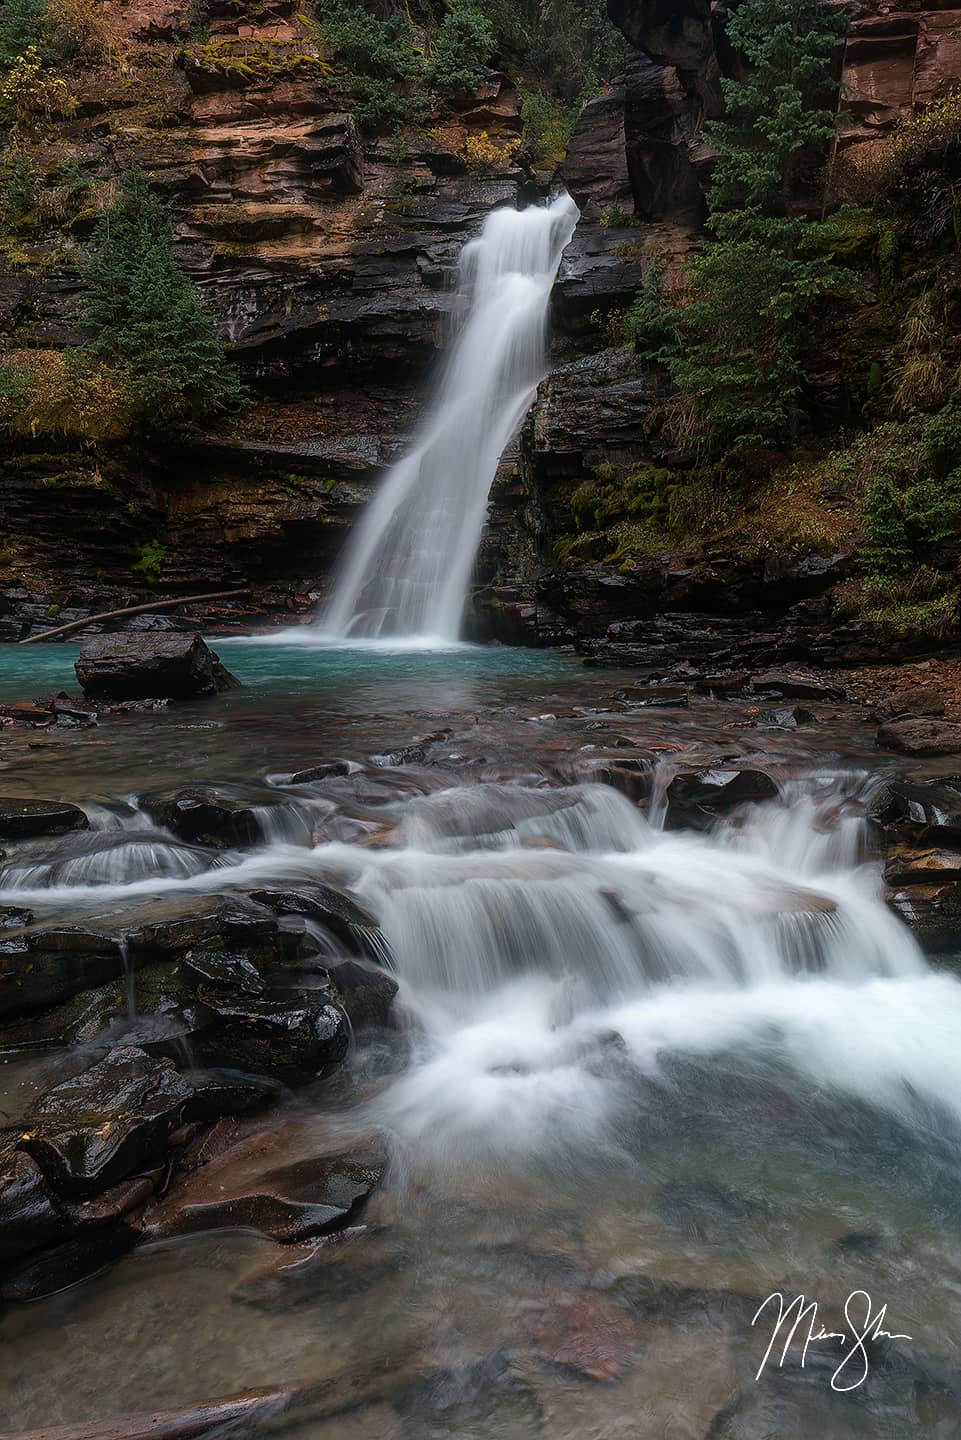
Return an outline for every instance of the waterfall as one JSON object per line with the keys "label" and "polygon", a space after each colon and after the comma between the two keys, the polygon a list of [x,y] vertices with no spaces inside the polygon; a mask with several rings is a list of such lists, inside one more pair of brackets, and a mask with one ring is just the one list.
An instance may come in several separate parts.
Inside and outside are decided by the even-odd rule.
{"label": "waterfall", "polygon": [[330,638],[423,638],[446,644],[457,640],[473,560],[483,527],[488,494],[500,457],[530,407],[544,369],[546,316],[551,288],[563,251],[572,236],[579,212],[566,194],[545,207],[493,210],[478,239],[465,245],[460,259],[460,291],[469,309],[416,448],[390,470],[350,542],[330,606],[318,623]]}

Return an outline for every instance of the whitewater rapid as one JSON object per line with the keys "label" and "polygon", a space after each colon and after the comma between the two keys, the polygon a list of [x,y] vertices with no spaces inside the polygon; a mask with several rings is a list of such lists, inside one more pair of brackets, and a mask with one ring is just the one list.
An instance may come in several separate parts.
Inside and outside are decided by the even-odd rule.
{"label": "whitewater rapid", "polygon": [[135,829],[141,816],[45,847],[25,846],[0,874],[3,901],[122,917],[124,908],[145,900],[325,881],[349,888],[381,923],[412,1025],[410,1062],[374,1101],[375,1118],[416,1149],[445,1160],[490,1153],[515,1156],[617,1149],[640,1091],[677,1062],[712,1057],[763,1067],[802,1104],[808,1092],[851,1098],[915,1124],[961,1124],[961,986],[950,974],[932,972],[910,933],[886,907],[851,780],[846,795],[821,783],[796,783],[776,802],[752,809],[704,834],[662,831],[615,790],[599,785],[460,784],[379,807],[391,839],[380,847],[310,841],[309,815],[330,816],[322,785],[292,787],[289,806],[265,807],[273,834],[258,850],[218,854]]}

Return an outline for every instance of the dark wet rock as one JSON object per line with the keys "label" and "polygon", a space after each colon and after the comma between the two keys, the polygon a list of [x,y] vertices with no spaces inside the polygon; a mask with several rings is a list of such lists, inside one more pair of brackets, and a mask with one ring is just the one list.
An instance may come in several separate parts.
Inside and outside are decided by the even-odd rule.
{"label": "dark wet rock", "polygon": [[898,779],[885,784],[871,799],[868,805],[868,816],[889,830],[900,832],[916,839],[938,844],[961,842],[961,781],[915,782]]}
{"label": "dark wet rock", "polygon": [[961,753],[961,726],[936,719],[919,717],[893,720],[880,726],[877,733],[877,745],[910,755],[944,755]]}
{"label": "dark wet rock", "polygon": [[352,1226],[333,1234],[324,1236],[282,1251],[265,1266],[238,1283],[230,1294],[232,1299],[268,1313],[282,1312],[296,1305],[314,1302],[325,1303],[361,1293],[397,1273],[404,1258],[401,1247],[383,1232],[373,1232],[365,1226]]}
{"label": "dark wet rock", "polygon": [[343,1012],[320,992],[289,992],[266,999],[210,992],[203,994],[202,1008],[206,1011],[209,1024],[194,1041],[195,1050],[204,1064],[231,1066],[254,1074],[272,1076],[289,1085],[302,1085],[329,1072],[345,1057],[348,1046],[348,1031]]}
{"label": "dark wet rock", "polygon": [[30,1252],[52,1243],[63,1234],[64,1221],[59,1202],[35,1160],[21,1149],[15,1148],[16,1141],[12,1140],[0,1149],[0,1267]]}
{"label": "dark wet rock", "polygon": [[57,728],[70,729],[83,729],[96,728],[98,724],[98,717],[97,712],[87,709],[73,701],[56,698],[52,704],[52,710]]}
{"label": "dark wet rock", "polygon": [[780,670],[769,670],[755,675],[752,682],[752,687],[755,692],[766,693],[775,693],[785,698],[817,700],[828,702],[835,702],[844,699],[844,690],[838,687],[829,685],[813,677]]}
{"label": "dark wet rock", "polygon": [[6,1269],[0,1277],[0,1297],[9,1302],[27,1302],[45,1298],[89,1278],[119,1259],[135,1245],[139,1237],[137,1227],[120,1222],[76,1234],[58,1244],[20,1258]]}
{"label": "dark wet rock", "polygon": [[96,699],[119,700],[166,698],[180,700],[212,695],[240,685],[197,634],[132,635],[128,633],[92,635],[82,642],[80,658],[76,663],[77,678],[86,696]]}
{"label": "dark wet rock", "polygon": [[799,706],[781,707],[763,711],[759,717],[758,722],[759,728],[792,730],[802,726],[814,723],[816,718],[811,711]]}
{"label": "dark wet rock", "polygon": [[894,891],[889,900],[892,909],[910,928],[928,953],[945,954],[961,952],[961,883],[950,881],[943,883],[914,884]]}
{"label": "dark wet rock", "polygon": [[180,961],[180,967],[188,984],[192,985],[200,996],[211,988],[228,992],[239,992],[245,995],[258,995],[263,993],[266,984],[258,968],[242,953],[210,947],[188,951]]}
{"label": "dark wet rock", "polygon": [[940,717],[944,715],[945,709],[944,695],[936,688],[914,687],[905,687],[891,692],[878,707],[877,719],[881,720],[896,719],[908,717]]}
{"label": "dark wet rock", "polygon": [[129,1176],[133,1171],[159,1163],[165,1158],[169,1134],[181,1124],[185,1105],[191,1099],[192,1089],[169,1060],[152,1058],[134,1046],[122,1046],[110,1052],[102,1061],[48,1092],[31,1115],[20,1145],[34,1158],[49,1181],[60,1193],[81,1195],[99,1191]]}
{"label": "dark wet rock", "polygon": [[185,1179],[146,1218],[145,1231],[152,1237],[190,1233],[221,1228],[250,1228],[286,1244],[339,1230],[353,1223],[385,1171],[385,1154],[378,1144],[352,1150],[318,1153],[250,1178],[231,1173],[231,1156],[228,1150],[223,1163],[213,1162]]}
{"label": "dark wet rock", "polygon": [[21,907],[0,905],[0,929],[20,929],[31,924],[34,917],[32,911]]}
{"label": "dark wet rock", "polygon": [[215,898],[185,912],[146,922],[127,933],[128,954],[143,963],[182,956],[191,950],[216,945],[262,957],[265,962],[274,962],[280,957],[276,920],[269,910],[246,897],[232,896],[228,899]]}
{"label": "dark wet rock", "polygon": [[209,1122],[227,1116],[247,1114],[277,1102],[284,1093],[280,1083],[262,1075],[251,1075],[227,1069],[213,1069],[186,1073],[183,1077],[192,1089],[192,1095],[184,1108],[184,1118],[189,1121]]}
{"label": "dark wet rock", "polygon": [[375,917],[348,894],[325,884],[313,883],[309,889],[287,890],[262,889],[251,892],[251,899],[280,915],[299,915],[318,922],[345,944],[351,953],[361,955],[373,952],[383,957],[387,954],[387,946]]}
{"label": "dark wet rock", "polygon": [[720,696],[734,695],[744,691],[752,679],[750,672],[741,670],[731,670],[729,671],[708,671],[693,677],[694,687],[699,693]]}
{"label": "dark wet rock", "polygon": [[770,776],[758,770],[718,766],[704,770],[683,772],[674,777],[667,788],[667,823],[670,828],[702,823],[705,817],[712,817],[733,807],[749,803],[760,803],[775,799],[778,794],[777,786]]}
{"label": "dark wet rock", "polygon": [[332,997],[342,1007],[355,1030],[373,1027],[385,1027],[390,1023],[391,1010],[398,988],[397,981],[380,967],[352,959],[326,962]]}
{"label": "dark wet rock", "polygon": [[611,698],[631,708],[689,708],[689,692],[684,688],[658,685],[636,684],[615,692]]}
{"label": "dark wet rock", "polygon": [[72,830],[86,829],[89,823],[86,814],[77,806],[60,802],[13,798],[2,798],[0,802],[0,837],[7,839],[18,839],[48,835],[59,835]]}
{"label": "dark wet rock", "polygon": [[169,699],[153,698],[144,698],[146,699],[122,701],[109,706],[110,713],[158,713],[168,708],[171,703]]}
{"label": "dark wet rock", "polygon": [[11,1018],[63,1002],[82,991],[98,986],[120,974],[123,968],[121,946],[115,938],[76,927],[39,931],[0,941],[0,1018]]}
{"label": "dark wet rock", "polygon": [[345,777],[363,768],[358,762],[343,759],[323,763],[297,771],[288,777],[287,783],[294,785],[332,778]]}
{"label": "dark wet rock", "polygon": [[[149,791],[139,797],[139,803],[155,823],[169,830],[186,842],[219,848],[248,847],[264,842],[265,834],[258,804],[246,797],[208,786],[192,786],[171,791]],[[279,805],[282,800],[278,797],[271,802]]]}
{"label": "dark wet rock", "polygon": [[94,988],[82,990],[59,1004],[0,1022],[0,1054],[42,1050],[74,1044],[90,1043],[103,1033],[113,1018],[123,1013],[127,999],[115,980]]}

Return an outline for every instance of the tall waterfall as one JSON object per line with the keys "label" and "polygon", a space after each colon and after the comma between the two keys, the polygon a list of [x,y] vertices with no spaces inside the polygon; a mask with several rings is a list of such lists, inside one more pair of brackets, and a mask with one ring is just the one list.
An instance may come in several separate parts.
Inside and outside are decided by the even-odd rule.
{"label": "tall waterfall", "polygon": [[544,369],[545,329],[550,292],[562,254],[573,233],[579,212],[570,197],[561,196],[548,206],[522,210],[496,209],[488,217],[479,238],[463,247],[460,264],[460,289],[470,306],[417,447],[390,470],[350,543],[331,604],[318,623],[331,638],[425,637],[442,643],[457,640],[473,560],[482,530],[489,491],[500,457],[530,406]]}

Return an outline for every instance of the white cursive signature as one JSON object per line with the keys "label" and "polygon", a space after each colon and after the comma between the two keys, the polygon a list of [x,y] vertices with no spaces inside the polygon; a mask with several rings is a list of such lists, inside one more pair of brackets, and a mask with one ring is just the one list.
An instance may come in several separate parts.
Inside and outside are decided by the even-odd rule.
{"label": "white cursive signature", "polygon": [[[803,1294],[787,1303],[783,1292],[773,1292],[760,1305],[751,1322],[753,1327],[768,1307],[776,1305],[777,1320],[755,1378],[760,1380],[776,1344],[783,1334],[783,1346],[777,1367],[783,1367],[790,1347],[799,1329],[803,1343],[800,1362],[803,1369],[809,1346],[824,1341],[839,1341],[844,1348],[851,1342],[851,1347],[832,1374],[830,1384],[833,1390],[844,1393],[858,1388],[868,1376],[869,1360],[866,1343],[882,1340],[912,1340],[910,1335],[887,1331],[884,1327],[887,1308],[886,1303],[874,1312],[870,1294],[862,1289],[850,1292],[844,1306],[844,1315],[848,1330],[844,1332],[826,1330],[818,1321],[818,1301],[807,1302]],[[800,1328],[806,1323],[807,1329]]]}

